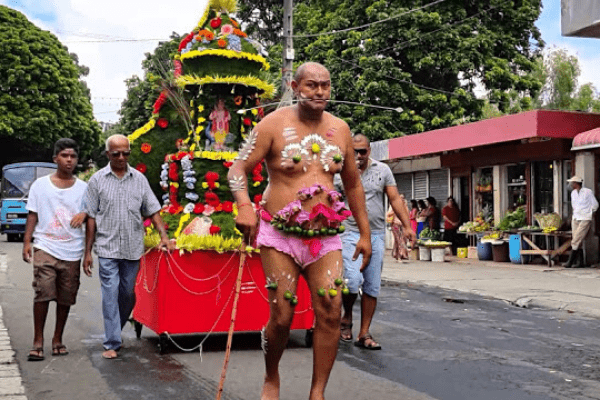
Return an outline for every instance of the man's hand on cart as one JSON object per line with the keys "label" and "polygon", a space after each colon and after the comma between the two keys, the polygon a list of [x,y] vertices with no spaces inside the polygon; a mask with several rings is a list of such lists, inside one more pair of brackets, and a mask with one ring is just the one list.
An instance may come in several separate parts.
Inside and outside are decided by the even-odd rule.
{"label": "man's hand on cart", "polygon": [[175,241],[170,240],[168,237],[162,237],[159,245],[159,249],[165,251],[173,251],[176,249],[176,245]]}

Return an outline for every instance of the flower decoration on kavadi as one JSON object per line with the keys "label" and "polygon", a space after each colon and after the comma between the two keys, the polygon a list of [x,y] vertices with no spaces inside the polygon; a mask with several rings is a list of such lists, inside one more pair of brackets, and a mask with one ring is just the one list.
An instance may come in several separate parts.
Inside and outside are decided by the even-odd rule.
{"label": "flower decoration on kavadi", "polygon": [[[270,69],[264,48],[244,32],[239,22],[231,15],[236,9],[236,0],[210,0],[198,23],[179,43],[177,53],[172,62],[173,74],[167,74],[157,87],[161,89],[153,106],[152,118],[129,136],[132,151],[130,162],[147,176],[153,190],[163,204],[162,215],[168,227],[169,236],[177,240],[178,247],[182,250],[212,249],[219,251],[236,250],[241,244],[241,233],[234,227],[237,208],[231,190],[242,183],[225,179],[234,158],[248,156],[244,150],[238,153],[241,144],[247,149],[254,146],[256,138],[253,128],[265,114],[260,106],[262,100],[272,97],[275,91],[274,84],[264,79],[264,72]],[[251,198],[257,200],[251,204],[256,208],[268,183],[266,169],[259,163],[248,177]],[[145,244],[151,247],[158,238],[156,230],[149,226]],[[292,149],[290,159],[298,152],[308,161],[309,154],[303,149]]]}

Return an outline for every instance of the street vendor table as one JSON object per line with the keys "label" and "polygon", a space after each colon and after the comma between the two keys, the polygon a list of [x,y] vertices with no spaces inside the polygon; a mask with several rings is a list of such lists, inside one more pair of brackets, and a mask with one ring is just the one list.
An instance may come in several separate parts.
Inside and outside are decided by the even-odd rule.
{"label": "street vendor table", "polygon": [[[228,331],[230,324],[236,278],[240,260],[240,253],[230,252],[220,254],[214,251],[195,251],[182,254],[152,250],[142,257],[135,288],[136,302],[132,317],[136,323],[136,334],[140,337],[142,324],[150,328],[160,336],[159,351],[164,352],[169,336],[175,334],[210,333],[223,333]],[[247,256],[243,271],[240,295],[234,328],[235,332],[260,331],[269,319],[269,308],[265,277],[259,255]],[[295,315],[291,329],[311,329],[314,320],[309,289],[305,281],[301,276],[297,289],[298,303],[295,308]],[[309,340],[309,331],[307,331],[307,343]]]}
{"label": "street vendor table", "polygon": [[[521,255],[541,255],[547,262],[549,267],[552,267],[553,260],[563,254],[571,246],[572,232],[558,231],[547,233],[536,231],[522,231],[521,233],[523,240],[532,248],[528,250],[520,249]],[[535,237],[544,237],[545,249],[540,248],[535,242]],[[559,242],[560,238],[565,239],[564,243],[561,246]],[[522,256],[520,260],[524,260]]]}

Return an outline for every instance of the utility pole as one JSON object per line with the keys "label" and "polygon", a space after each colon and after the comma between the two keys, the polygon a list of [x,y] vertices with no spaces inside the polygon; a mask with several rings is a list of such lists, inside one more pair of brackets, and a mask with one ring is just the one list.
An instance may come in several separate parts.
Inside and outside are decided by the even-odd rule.
{"label": "utility pole", "polygon": [[292,21],[293,7],[293,0],[284,0],[283,37],[284,35],[283,52],[282,77],[282,85],[281,90],[282,96],[291,85],[293,70],[294,51],[293,42],[293,25]]}

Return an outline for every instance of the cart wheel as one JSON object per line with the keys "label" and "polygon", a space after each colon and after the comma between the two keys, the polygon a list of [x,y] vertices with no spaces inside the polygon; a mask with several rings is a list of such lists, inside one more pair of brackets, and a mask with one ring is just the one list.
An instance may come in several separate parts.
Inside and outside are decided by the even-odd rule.
{"label": "cart wheel", "polygon": [[305,344],[307,348],[311,348],[313,343],[313,337],[314,329],[311,328],[306,330],[305,339]]}
{"label": "cart wheel", "polygon": [[139,339],[141,338],[141,334],[143,326],[142,323],[138,322],[139,321],[134,320],[134,326],[136,334],[137,339]]}
{"label": "cart wheel", "polygon": [[160,354],[165,354],[168,347],[168,338],[166,334],[164,333],[159,335],[159,343],[158,345]]}

